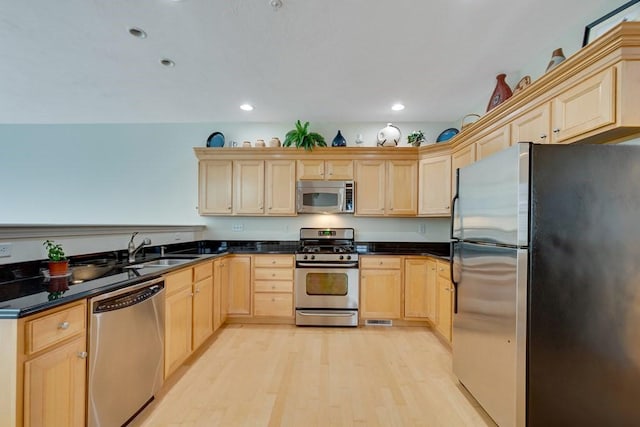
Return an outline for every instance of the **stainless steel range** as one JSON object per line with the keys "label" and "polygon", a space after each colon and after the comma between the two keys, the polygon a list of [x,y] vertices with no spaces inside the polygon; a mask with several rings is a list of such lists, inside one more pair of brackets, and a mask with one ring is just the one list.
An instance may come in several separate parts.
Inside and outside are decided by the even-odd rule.
{"label": "stainless steel range", "polygon": [[321,326],[358,326],[359,280],[359,267],[358,254],[355,250],[354,239],[354,228],[301,228],[300,233],[300,245],[296,254],[295,287],[296,325]]}

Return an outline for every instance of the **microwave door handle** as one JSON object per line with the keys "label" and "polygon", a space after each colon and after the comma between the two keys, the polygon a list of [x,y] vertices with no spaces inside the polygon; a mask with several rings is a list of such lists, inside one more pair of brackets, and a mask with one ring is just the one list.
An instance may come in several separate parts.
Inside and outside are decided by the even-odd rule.
{"label": "microwave door handle", "polygon": [[346,194],[345,196],[346,191],[343,187],[339,192],[339,196],[338,207],[339,212],[344,212],[345,208],[344,209]]}

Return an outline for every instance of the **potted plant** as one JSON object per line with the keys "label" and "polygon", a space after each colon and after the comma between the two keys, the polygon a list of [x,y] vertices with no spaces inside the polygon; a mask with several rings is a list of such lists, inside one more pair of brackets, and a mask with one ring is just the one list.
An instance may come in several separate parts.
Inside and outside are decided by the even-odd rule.
{"label": "potted plant", "polygon": [[422,130],[417,130],[419,131],[414,131],[410,133],[407,137],[408,143],[415,147],[419,147],[425,140],[424,138],[424,134]]}
{"label": "potted plant", "polygon": [[49,276],[62,276],[67,274],[68,270],[68,260],[65,255],[64,251],[61,244],[57,244],[51,240],[47,240],[42,244],[46,248],[49,261]]}
{"label": "potted plant", "polygon": [[306,150],[312,150],[315,146],[323,147],[327,147],[324,137],[317,133],[308,131],[309,126],[309,122],[307,122],[303,125],[299,119],[295,124],[295,128],[287,133],[285,137],[285,141],[283,142],[283,146],[288,147],[295,143],[295,148],[303,148]]}

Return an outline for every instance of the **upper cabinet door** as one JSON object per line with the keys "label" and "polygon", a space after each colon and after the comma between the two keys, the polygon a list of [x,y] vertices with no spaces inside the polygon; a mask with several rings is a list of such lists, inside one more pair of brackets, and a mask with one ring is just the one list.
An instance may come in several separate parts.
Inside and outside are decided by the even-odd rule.
{"label": "upper cabinet door", "polygon": [[233,193],[234,197],[233,210],[233,214],[242,214],[255,215],[264,213],[264,160],[236,160],[233,165]]}
{"label": "upper cabinet door", "polygon": [[510,146],[510,131],[509,125],[505,125],[482,137],[476,142],[476,160],[480,160],[489,156],[494,153],[505,149]]}
{"label": "upper cabinet door", "polygon": [[305,159],[297,161],[297,180],[325,180],[325,164],[324,160],[318,159]]}
{"label": "upper cabinet door", "polygon": [[511,145],[520,142],[551,143],[550,128],[550,103],[544,103],[544,104],[523,114],[511,122]]}
{"label": "upper cabinet door", "polygon": [[270,161],[266,161],[265,194],[266,200],[266,208],[265,213],[268,215],[279,215],[283,216],[290,215],[296,215],[295,193],[296,163],[292,160],[274,160]]}
{"label": "upper cabinet door", "polygon": [[325,160],[325,169],[326,173],[325,178],[328,180],[354,180],[353,160]]}
{"label": "upper cabinet door", "polygon": [[419,172],[419,215],[428,216],[449,216],[451,212],[451,187],[450,183],[451,175],[451,156],[447,155],[440,155],[438,156],[425,158],[420,161]]}
{"label": "upper cabinet door", "polygon": [[386,162],[383,160],[356,160],[355,165],[356,195],[356,215],[382,216],[385,212],[385,192],[386,170]]}
{"label": "upper cabinet door", "polygon": [[200,215],[230,215],[232,211],[232,160],[204,160],[199,162],[199,197],[198,210]]}
{"label": "upper cabinet door", "polygon": [[410,160],[391,160],[387,162],[387,180],[386,203],[386,214],[394,216],[413,216],[417,215],[418,196],[418,170],[416,161]]}
{"label": "upper cabinet door", "polygon": [[562,143],[572,138],[601,127],[615,122],[615,68],[611,67],[606,70],[577,84],[553,99],[553,130],[552,143]]}

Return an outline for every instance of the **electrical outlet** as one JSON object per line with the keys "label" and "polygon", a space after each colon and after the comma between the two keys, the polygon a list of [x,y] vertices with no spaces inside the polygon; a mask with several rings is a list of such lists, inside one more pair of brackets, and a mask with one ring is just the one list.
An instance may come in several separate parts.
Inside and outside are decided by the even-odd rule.
{"label": "electrical outlet", "polygon": [[11,248],[12,244],[10,243],[0,243],[0,257],[10,257],[12,256],[11,252]]}
{"label": "electrical outlet", "polygon": [[176,232],[174,236],[174,240],[176,241],[180,241],[181,239],[180,233],[178,233]]}
{"label": "electrical outlet", "polygon": [[232,227],[232,231],[237,232],[242,232],[244,229],[244,225],[241,223],[237,224],[233,224]]}
{"label": "electrical outlet", "polygon": [[424,223],[420,223],[422,224],[419,224],[419,233],[424,234],[426,233],[426,225]]}

